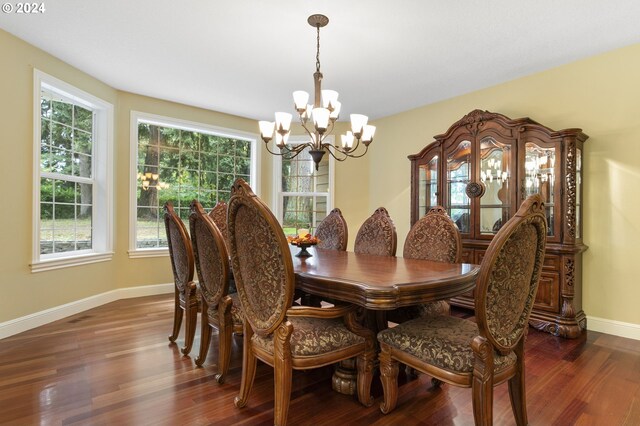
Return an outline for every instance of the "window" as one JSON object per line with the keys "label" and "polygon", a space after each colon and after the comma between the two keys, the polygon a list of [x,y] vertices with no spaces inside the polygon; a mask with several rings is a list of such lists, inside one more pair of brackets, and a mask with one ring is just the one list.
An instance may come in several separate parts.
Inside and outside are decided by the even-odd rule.
{"label": "window", "polygon": [[168,201],[172,202],[176,211],[188,227],[188,219],[191,201],[197,198],[206,210],[213,208],[218,201],[229,201],[231,187],[236,178],[242,178],[256,188],[256,139],[254,135],[180,120],[133,112],[131,121],[132,125],[132,144],[131,227],[130,256],[137,257],[167,255],[167,241],[164,223],[163,205]]}
{"label": "window", "polygon": [[34,241],[32,268],[34,272],[99,261],[109,260],[112,255],[112,197],[111,184],[113,109],[112,105],[42,72],[35,70],[34,75]]}
{"label": "window", "polygon": [[[312,234],[319,223],[326,217],[333,207],[333,166],[334,160],[328,153],[324,155],[316,172],[315,165],[307,149],[290,161],[280,156],[274,156],[274,186],[275,190],[274,199],[276,203],[275,212],[282,225],[286,235],[296,234],[298,229],[309,229]],[[292,137],[288,140],[290,144],[302,143],[307,140],[301,137]]]}

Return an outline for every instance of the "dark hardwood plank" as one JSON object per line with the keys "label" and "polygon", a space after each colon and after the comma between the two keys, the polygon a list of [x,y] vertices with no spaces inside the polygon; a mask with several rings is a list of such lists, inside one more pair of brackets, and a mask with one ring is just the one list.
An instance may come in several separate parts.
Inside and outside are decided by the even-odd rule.
{"label": "dark hardwood plank", "polygon": [[[273,422],[273,368],[259,364],[253,391],[247,408],[237,409],[232,405],[240,384],[242,338],[235,337],[229,374],[223,386],[215,383],[217,352],[211,349],[204,367],[196,368],[193,359],[180,355],[181,334],[177,346],[168,342],[172,321],[172,294],[118,301],[0,341],[0,424],[17,425],[42,424],[67,425],[123,424],[186,425],[267,425]],[[530,329],[526,347],[527,395],[530,423],[540,425],[635,425],[640,424],[640,342],[589,331],[576,340],[562,339]],[[470,390],[445,385],[438,389],[432,388],[426,375],[409,381],[401,375],[398,408],[385,416],[377,409],[382,397],[379,379],[374,377],[375,405],[369,408],[362,407],[354,398],[331,391],[331,366],[319,369],[294,373],[289,425],[473,425]],[[505,384],[495,387],[494,420],[496,425],[515,425]],[[471,317],[469,312],[455,310],[457,316]]]}

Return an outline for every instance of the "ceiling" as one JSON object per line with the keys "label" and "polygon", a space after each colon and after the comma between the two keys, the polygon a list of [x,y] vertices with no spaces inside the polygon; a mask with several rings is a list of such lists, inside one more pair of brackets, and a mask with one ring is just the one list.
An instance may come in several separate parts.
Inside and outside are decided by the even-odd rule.
{"label": "ceiling", "polygon": [[0,14],[0,27],[117,89],[256,119],[272,119],[274,111],[293,111],[292,90],[313,91],[316,30],[307,24],[307,16],[318,12],[327,15],[331,21],[320,33],[323,88],[338,90],[345,118],[350,113],[363,113],[374,119],[463,94],[620,47],[640,42],[640,0],[458,0],[406,0],[394,2],[387,0],[214,0],[110,0],[57,0],[45,2],[46,12],[36,15]]}

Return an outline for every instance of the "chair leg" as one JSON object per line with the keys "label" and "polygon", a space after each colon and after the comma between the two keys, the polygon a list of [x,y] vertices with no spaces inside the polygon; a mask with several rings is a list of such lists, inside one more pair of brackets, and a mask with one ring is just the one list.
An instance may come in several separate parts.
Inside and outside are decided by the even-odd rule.
{"label": "chair leg", "polygon": [[391,348],[384,343],[380,343],[381,351],[379,355],[381,378],[383,389],[383,402],[380,406],[382,413],[387,414],[393,410],[396,407],[397,403],[398,384],[397,379],[399,371],[399,363],[391,357]]}
{"label": "chair leg", "polygon": [[224,383],[224,379],[228,371],[230,362],[232,332],[233,326],[231,313],[232,299],[227,295],[225,298],[221,300],[218,310],[219,315],[218,319],[219,329],[218,360],[218,374],[214,377],[219,384]]}
{"label": "chair leg", "polygon": [[514,376],[510,379],[508,383],[510,399],[516,423],[519,426],[527,425],[528,423],[526,404],[525,379],[524,356],[524,338],[522,338],[515,349],[517,357],[517,370]]}
{"label": "chair leg", "polygon": [[180,305],[179,295],[176,291],[174,303],[174,316],[173,329],[172,333],[169,337],[170,342],[174,342],[178,337],[182,322],[183,314],[183,310]]}
{"label": "chair leg", "polygon": [[493,350],[489,342],[484,338],[480,336],[476,336],[473,340],[471,345],[475,355],[475,358],[472,383],[472,402],[474,414],[475,426],[490,426],[493,424],[492,419],[493,397],[493,377],[494,369]]}
{"label": "chair leg", "polygon": [[288,321],[284,321],[274,333],[274,391],[275,395],[274,402],[274,425],[279,426],[286,425],[291,394],[292,376],[292,366],[290,342],[291,335],[293,331],[293,325]]}
{"label": "chair leg", "polygon": [[363,354],[357,357],[357,367],[358,371],[357,382],[358,399],[360,403],[369,408],[373,403],[373,398],[371,395],[371,385],[373,377],[375,351],[365,351]]}
{"label": "chair leg", "polygon": [[198,356],[195,361],[196,365],[199,367],[201,367],[205,361],[208,353],[212,331],[212,327],[209,323],[208,314],[208,306],[203,298],[203,304],[201,314],[201,335],[199,352]]}
{"label": "chair leg", "polygon": [[251,346],[251,339],[253,332],[249,323],[245,321],[243,337],[243,360],[241,382],[239,395],[234,400],[234,404],[238,409],[246,406],[253,384],[255,377],[257,363],[257,359],[253,353]]}
{"label": "chair leg", "polygon": [[185,314],[186,318],[185,325],[185,345],[181,350],[184,355],[188,355],[192,348],[195,335],[197,320],[198,308],[199,308],[197,300],[191,300],[195,299],[195,295],[190,295],[185,298]]}

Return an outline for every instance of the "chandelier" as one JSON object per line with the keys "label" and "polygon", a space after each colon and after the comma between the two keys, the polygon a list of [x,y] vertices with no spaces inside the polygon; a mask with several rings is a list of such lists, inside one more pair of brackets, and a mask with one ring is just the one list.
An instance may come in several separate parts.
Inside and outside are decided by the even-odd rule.
{"label": "chandelier", "polygon": [[[347,157],[358,158],[366,154],[369,145],[373,140],[376,126],[368,125],[368,117],[360,114],[350,114],[351,130],[341,136],[341,144],[327,142],[327,138],[332,132],[340,112],[341,104],[338,100],[338,92],[331,90],[322,90],[321,86],[323,75],[320,70],[320,28],[326,26],[330,20],[325,16],[320,14],[313,14],[306,21],[317,30],[316,70],[313,75],[314,79],[314,104],[308,104],[309,94],[303,91],[293,91],[294,105],[302,127],[310,137],[309,141],[299,144],[287,144],[291,130],[292,114],[281,112],[275,112],[275,122],[263,121],[259,122],[261,137],[270,153],[288,159],[294,158],[307,148],[315,164],[316,171],[326,151],[338,161],[344,161]],[[275,145],[280,152],[272,150],[268,144],[275,137]],[[357,150],[362,143],[364,149]]]}

